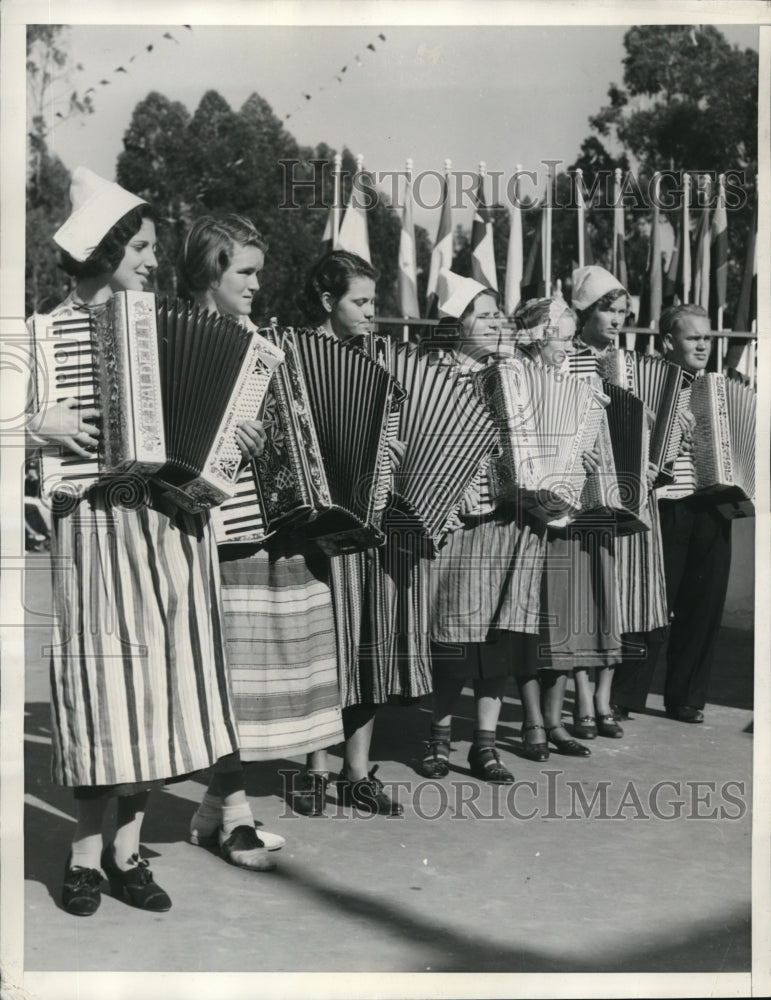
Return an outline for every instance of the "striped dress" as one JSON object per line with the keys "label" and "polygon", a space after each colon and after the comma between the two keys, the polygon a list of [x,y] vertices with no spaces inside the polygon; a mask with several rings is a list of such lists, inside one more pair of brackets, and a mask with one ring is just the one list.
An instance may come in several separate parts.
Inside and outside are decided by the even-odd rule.
{"label": "striped dress", "polygon": [[236,736],[221,633],[216,552],[207,517],[165,512],[147,504],[132,510],[114,503],[106,489],[94,487],[71,513],[53,515],[52,546],[54,626],[52,639],[51,688],[54,782],[70,786],[131,784],[175,777],[205,768],[236,748]]}
{"label": "striped dress", "polygon": [[620,608],[620,632],[625,633],[649,632],[668,625],[668,613],[661,530],[658,506],[653,496],[649,502],[647,511],[650,521],[650,530],[621,536],[616,539],[615,566]]}
{"label": "striped dress", "polygon": [[237,719],[239,748],[243,760],[272,760],[331,747],[343,740],[334,615],[329,578],[329,560],[321,553],[288,550],[280,540],[272,539],[264,548],[244,554],[235,546],[221,547],[220,577],[228,665]]}
{"label": "striped dress", "polygon": [[[52,519],[53,624],[51,665],[52,777],[57,784],[81,788],[140,786],[204,769],[236,748],[236,733],[222,642],[216,550],[207,515],[188,515],[164,503],[150,487],[130,499],[120,488],[92,487],[80,501],[54,512]],[[48,315],[51,321],[72,313],[71,295]]]}
{"label": "striped dress", "polygon": [[412,701],[432,691],[428,627],[428,559],[420,553],[416,537],[393,530],[388,533],[385,545],[378,549],[336,557],[330,560],[338,647],[342,707],[367,704],[383,704],[394,698]]}
{"label": "striped dress", "polygon": [[[545,564],[541,593],[542,627],[538,643],[531,646],[532,669],[566,670],[612,666],[621,661],[621,613],[615,565],[617,536],[613,517],[597,512],[595,517],[586,516],[581,522],[558,529],[549,527],[547,537]],[[586,350],[588,346],[579,337],[575,342],[578,350]]]}
{"label": "striped dress", "polygon": [[[491,497],[488,475],[483,471],[478,483],[467,491],[462,509],[466,511],[462,526],[449,533],[430,570],[430,607],[432,640],[436,643],[486,643],[501,633],[538,633],[540,613],[540,594],[545,552],[545,530],[512,503],[496,509]],[[472,370],[483,367],[477,362],[471,364]]]}

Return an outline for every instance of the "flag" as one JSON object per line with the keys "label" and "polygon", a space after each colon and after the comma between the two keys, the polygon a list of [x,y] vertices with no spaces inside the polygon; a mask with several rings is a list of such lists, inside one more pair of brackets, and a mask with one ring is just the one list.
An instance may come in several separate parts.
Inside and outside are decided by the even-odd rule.
{"label": "flag", "polygon": [[497,277],[494,253],[492,216],[484,201],[483,184],[483,176],[481,172],[478,176],[477,188],[473,198],[475,212],[472,224],[471,239],[471,277],[496,292],[498,291]]}
{"label": "flag", "polygon": [[663,253],[660,214],[658,199],[654,198],[653,215],[646,270],[643,281],[638,323],[642,327],[656,327],[662,308],[663,278]]}
{"label": "flag", "polygon": [[451,269],[453,258],[453,243],[451,209],[448,183],[446,176],[442,182],[443,186],[442,195],[442,205],[437,235],[432,253],[426,294],[427,298],[427,317],[436,318],[437,312],[437,287],[439,272],[443,269]]}
{"label": "flag", "polygon": [[757,318],[757,266],[756,235],[758,220],[757,200],[752,223],[749,231],[741,289],[733,324],[733,330],[743,332],[752,330],[752,324]]}
{"label": "flag", "polygon": [[613,256],[614,270],[614,275],[625,289],[628,285],[628,279],[626,262],[625,257],[625,238],[624,215],[623,205],[617,196],[617,202],[614,206],[614,252]]}
{"label": "flag", "polygon": [[326,223],[321,242],[322,246],[322,253],[326,253],[334,249],[334,230],[335,216],[339,214],[339,207],[333,204],[330,208],[327,218]]}
{"label": "flag", "polygon": [[678,298],[680,302],[684,301],[684,285],[682,243],[682,220],[678,219],[675,234],[675,240],[664,280],[663,291],[663,306],[675,305],[674,299]]}
{"label": "flag", "polygon": [[369,263],[371,262],[369,245],[367,219],[363,193],[354,186],[351,191],[351,197],[341,224],[336,248],[342,249],[357,254]]}
{"label": "flag", "polygon": [[695,253],[696,257],[691,292],[691,302],[709,310],[710,267],[710,236],[709,213],[707,207],[703,207],[700,212],[695,239]]}
{"label": "flag", "polygon": [[541,206],[535,219],[536,223],[535,230],[524,269],[521,285],[521,298],[523,302],[529,299],[543,297],[545,293],[543,250],[543,232],[545,225],[545,211]]}
{"label": "flag", "polygon": [[592,249],[588,224],[586,203],[584,198],[582,170],[578,169],[576,173],[577,219],[578,234],[577,232],[578,248],[576,266],[581,267],[595,264]]}
{"label": "flag", "polygon": [[510,222],[505,283],[504,308],[507,316],[511,316],[519,303],[523,273],[523,252],[522,221],[521,210],[516,198],[510,214]]}
{"label": "flag", "polygon": [[712,220],[710,232],[711,243],[710,262],[711,275],[710,288],[710,301],[709,308],[712,327],[720,330],[718,311],[724,309],[726,304],[728,240],[727,227],[727,218],[724,187],[720,183],[716,205]]}
{"label": "flag", "polygon": [[406,187],[399,246],[397,279],[400,315],[408,317],[420,317],[417,292],[417,275],[416,252],[413,213],[412,180],[408,174]]}

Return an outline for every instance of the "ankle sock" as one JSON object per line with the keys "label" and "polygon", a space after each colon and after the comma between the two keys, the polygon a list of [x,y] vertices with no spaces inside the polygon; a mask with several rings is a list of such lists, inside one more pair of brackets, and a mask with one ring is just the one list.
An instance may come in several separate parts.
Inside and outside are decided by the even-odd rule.
{"label": "ankle sock", "polygon": [[87,838],[80,842],[72,845],[70,867],[80,867],[99,870],[100,866],[100,858],[102,846],[102,840],[101,835],[97,838]]}
{"label": "ankle sock", "polygon": [[474,730],[472,747],[478,750],[487,749],[491,749],[495,747],[496,737],[496,731],[478,730]]}
{"label": "ankle sock", "polygon": [[255,822],[248,802],[244,802],[237,805],[231,806],[223,805],[221,823],[225,837],[229,836],[238,826],[248,826],[253,827]]}
{"label": "ankle sock", "polygon": [[223,803],[221,799],[207,791],[192,818],[190,826],[191,832],[196,834],[200,837],[208,837],[218,830],[222,822]]}
{"label": "ankle sock", "polygon": [[435,745],[438,755],[449,757],[451,746],[451,725],[443,726],[432,723],[430,730],[430,739]]}

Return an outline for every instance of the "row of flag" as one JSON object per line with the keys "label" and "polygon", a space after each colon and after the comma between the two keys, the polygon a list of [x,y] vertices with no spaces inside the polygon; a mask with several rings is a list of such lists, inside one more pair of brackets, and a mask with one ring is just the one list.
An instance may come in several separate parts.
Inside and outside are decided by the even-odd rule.
{"label": "row of flag", "polygon": [[[728,232],[724,180],[720,176],[714,210],[689,207],[688,178],[686,174],[686,191],[676,223],[673,246],[665,246],[665,221],[654,196],[648,260],[636,325],[654,329],[663,307],[677,302],[701,304],[710,314],[714,329],[723,329],[728,263]],[[484,197],[485,164],[481,162],[472,198],[474,210],[470,241],[472,278],[501,295],[506,314],[511,315],[521,300],[551,294],[551,206],[548,197],[540,205],[540,219],[525,257],[522,216],[518,198],[511,210],[504,289],[499,289],[493,242],[493,214]],[[335,160],[335,195],[322,240],[325,249],[340,248],[355,252],[370,262],[367,215],[361,199],[352,195],[344,214],[340,207],[340,157]],[[412,162],[408,160],[398,256],[398,295],[402,317],[420,318],[413,211]],[[426,316],[436,316],[437,279],[441,268],[452,268],[454,253],[449,181],[451,162],[446,160],[441,193],[441,212],[427,280]],[[757,315],[756,203],[754,221],[750,231],[740,297],[732,329],[751,332]],[[625,287],[628,283],[625,247],[624,211],[620,196],[614,199],[611,271]],[[578,183],[578,266],[594,264],[588,230],[587,208]],[[615,171],[616,192],[621,191],[621,170]],[[691,237],[691,214],[697,213],[695,234]],[[651,187],[657,192],[660,179],[657,173]],[[357,174],[363,171],[362,157],[357,158]],[[700,204],[710,205],[709,196],[700,200]]]}

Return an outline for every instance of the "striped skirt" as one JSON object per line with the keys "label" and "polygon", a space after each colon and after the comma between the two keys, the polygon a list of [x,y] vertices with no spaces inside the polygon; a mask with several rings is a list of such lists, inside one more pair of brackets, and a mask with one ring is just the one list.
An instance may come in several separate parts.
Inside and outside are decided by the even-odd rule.
{"label": "striped skirt", "polygon": [[620,602],[620,629],[621,633],[648,632],[668,625],[668,613],[662,541],[658,505],[654,498],[648,505],[651,526],[649,531],[619,537],[616,541],[616,577]]}
{"label": "striped skirt", "polygon": [[342,705],[382,704],[393,698],[409,700],[418,698],[432,691],[429,642],[428,591],[428,559],[420,551],[419,540],[408,532],[393,531],[388,534],[386,544],[378,549],[333,558],[330,562],[337,634]]}
{"label": "striped skirt", "polygon": [[549,536],[546,552],[546,569],[542,587],[544,623],[537,649],[537,667],[564,670],[610,666],[621,661],[620,611],[614,566],[615,527],[611,518],[589,525],[573,525]]}
{"label": "striped skirt", "polygon": [[131,784],[175,777],[205,768],[237,747],[219,613],[217,556],[207,517],[175,513],[171,516],[145,504],[134,509],[113,505],[106,490],[96,488],[69,513],[53,516],[52,534],[53,604],[55,618],[52,637],[51,690],[54,782],[69,786]]}
{"label": "striped skirt", "polygon": [[239,746],[243,760],[272,760],[331,747],[343,740],[333,607],[328,579],[328,560],[321,554],[286,553],[276,543],[249,556],[221,561],[220,574],[227,657],[237,721]]}
{"label": "striped skirt", "polygon": [[437,642],[452,643],[485,642],[493,631],[537,633],[539,627],[540,591],[545,551],[545,530],[536,524],[485,520],[450,533],[430,569],[430,609],[432,638]]}

